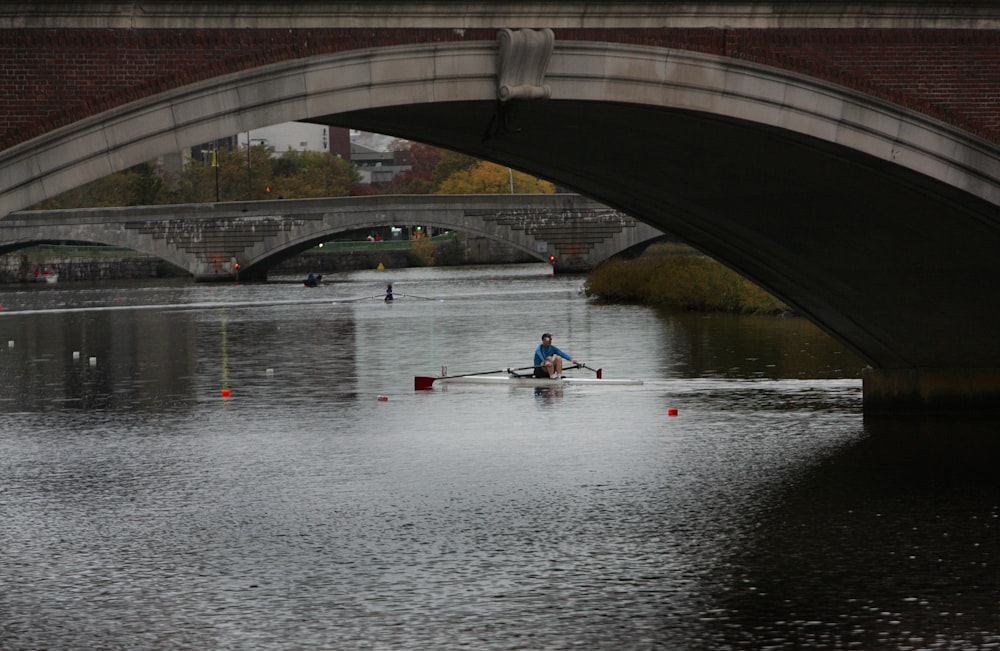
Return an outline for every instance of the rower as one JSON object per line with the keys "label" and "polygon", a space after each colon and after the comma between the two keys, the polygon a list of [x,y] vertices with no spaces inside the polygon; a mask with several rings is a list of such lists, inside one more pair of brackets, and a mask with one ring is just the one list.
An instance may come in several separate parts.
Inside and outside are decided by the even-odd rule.
{"label": "rower", "polygon": [[394,301],[393,294],[392,284],[388,282],[385,292],[385,302],[390,302]]}
{"label": "rower", "polygon": [[573,357],[552,345],[552,333],[544,333],[541,339],[542,343],[537,347],[534,356],[534,377],[558,379],[562,377],[563,359],[568,360],[573,364],[578,363]]}

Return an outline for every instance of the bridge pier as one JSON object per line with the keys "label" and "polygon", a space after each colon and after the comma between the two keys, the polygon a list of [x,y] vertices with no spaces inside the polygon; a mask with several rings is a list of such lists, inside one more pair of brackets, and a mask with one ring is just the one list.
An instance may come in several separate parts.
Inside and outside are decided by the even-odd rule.
{"label": "bridge pier", "polygon": [[965,368],[877,369],[869,367],[863,370],[863,400],[865,415],[984,415],[995,416],[1000,413],[1000,368]]}

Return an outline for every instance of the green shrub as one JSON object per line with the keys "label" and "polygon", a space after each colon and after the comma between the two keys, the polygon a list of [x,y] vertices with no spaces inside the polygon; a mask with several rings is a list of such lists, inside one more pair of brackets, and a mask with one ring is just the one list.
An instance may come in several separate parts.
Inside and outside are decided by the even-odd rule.
{"label": "green shrub", "polygon": [[763,289],[710,258],[679,249],[675,246],[652,248],[639,258],[627,260],[614,258],[603,263],[590,273],[585,285],[585,294],[608,301],[663,305],[685,310],[724,311],[739,313],[776,313],[787,311],[788,307]]}
{"label": "green shrub", "polygon": [[409,257],[408,255],[411,266],[422,267],[434,265],[434,259],[437,246],[435,242],[429,238],[416,239],[412,241]]}

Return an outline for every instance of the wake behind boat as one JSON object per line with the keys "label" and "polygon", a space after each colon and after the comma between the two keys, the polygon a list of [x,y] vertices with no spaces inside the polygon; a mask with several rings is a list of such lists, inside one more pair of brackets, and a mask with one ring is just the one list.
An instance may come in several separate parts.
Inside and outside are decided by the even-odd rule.
{"label": "wake behind boat", "polygon": [[643,381],[638,379],[616,378],[603,378],[602,369],[591,369],[585,365],[581,364],[573,368],[586,368],[595,372],[595,377],[584,377],[536,378],[532,374],[522,375],[517,372],[535,368],[530,366],[523,369],[504,369],[486,372],[454,375],[443,374],[432,376],[414,376],[414,390],[431,390],[435,384],[464,384],[497,385],[516,387],[554,387],[579,384],[584,385],[609,386],[642,385]]}

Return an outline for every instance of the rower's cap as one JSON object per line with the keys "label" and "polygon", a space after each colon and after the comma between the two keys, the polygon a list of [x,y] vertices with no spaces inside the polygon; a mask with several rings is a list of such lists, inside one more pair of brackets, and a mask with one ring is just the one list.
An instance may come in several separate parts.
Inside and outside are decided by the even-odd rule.
{"label": "rower's cap", "polygon": [[545,333],[542,335],[542,339],[544,340],[548,339],[551,340],[552,336],[552,334],[550,333]]}

